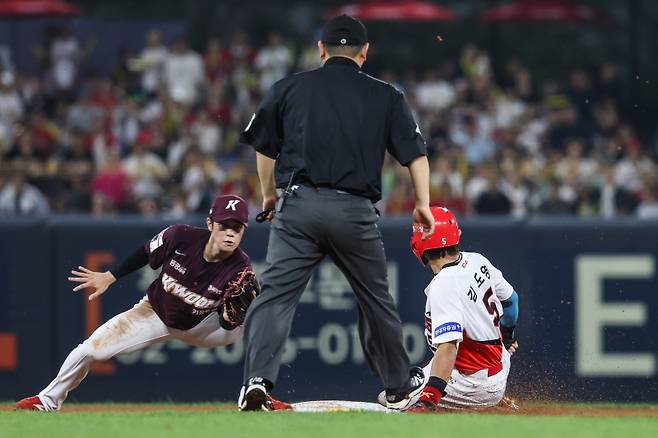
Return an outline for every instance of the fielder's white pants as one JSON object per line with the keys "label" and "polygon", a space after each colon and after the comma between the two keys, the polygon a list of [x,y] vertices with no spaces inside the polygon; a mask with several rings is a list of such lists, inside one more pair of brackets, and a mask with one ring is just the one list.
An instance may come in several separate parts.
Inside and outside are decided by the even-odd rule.
{"label": "fielder's white pants", "polygon": [[[510,367],[510,356],[506,349],[503,349],[502,360],[502,369],[496,374],[492,376],[488,376],[488,371],[485,369],[472,374],[463,374],[454,368],[445,391],[448,393],[438,402],[440,407],[451,409],[478,409],[496,406],[500,403],[505,393],[506,385]],[[425,376],[425,383],[426,385],[431,374],[432,361],[423,369]]]}
{"label": "fielder's white pants", "polygon": [[180,330],[168,327],[163,323],[152,308],[149,299],[145,297],[129,310],[114,317],[95,330],[89,338],[75,348],[67,357],[54,380],[38,394],[45,410],[59,410],[70,391],[76,388],[86,376],[93,362],[107,360],[117,355],[133,352],[166,340],[177,339],[197,347],[214,347],[232,344],[243,336],[243,327],[228,331],[220,327],[218,312],[212,312],[201,323],[189,330]]}

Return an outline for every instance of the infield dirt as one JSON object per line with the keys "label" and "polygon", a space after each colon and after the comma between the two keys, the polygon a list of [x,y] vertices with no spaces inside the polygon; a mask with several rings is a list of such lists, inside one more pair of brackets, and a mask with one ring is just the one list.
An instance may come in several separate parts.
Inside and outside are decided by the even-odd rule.
{"label": "infield dirt", "polygon": [[[620,405],[609,405],[536,402],[519,402],[519,408],[515,410],[507,407],[498,407],[476,411],[468,411],[468,413],[478,413],[490,415],[548,416],[602,417],[648,417],[658,419],[658,406],[652,405],[632,405],[628,406]],[[237,411],[236,405],[223,403],[214,404],[210,403],[204,404],[177,404],[157,403],[135,404],[104,403],[90,404],[68,403],[62,408],[61,412],[71,413],[82,412],[86,413],[93,412],[113,412],[120,413],[165,411],[190,412]],[[0,406],[0,411],[8,411],[13,409],[13,404],[4,404]],[[447,410],[440,413],[455,414],[463,413],[466,411],[453,411]]]}

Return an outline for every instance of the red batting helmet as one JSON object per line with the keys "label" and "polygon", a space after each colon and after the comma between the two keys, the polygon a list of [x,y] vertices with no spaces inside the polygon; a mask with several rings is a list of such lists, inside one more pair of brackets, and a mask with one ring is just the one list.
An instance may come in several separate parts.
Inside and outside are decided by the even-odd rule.
{"label": "red batting helmet", "polygon": [[459,243],[461,232],[457,221],[453,213],[445,207],[432,207],[430,208],[435,224],[435,232],[426,239],[422,241],[423,225],[419,223],[414,223],[412,235],[410,241],[411,250],[424,265],[423,255],[426,250],[443,248],[455,245]]}

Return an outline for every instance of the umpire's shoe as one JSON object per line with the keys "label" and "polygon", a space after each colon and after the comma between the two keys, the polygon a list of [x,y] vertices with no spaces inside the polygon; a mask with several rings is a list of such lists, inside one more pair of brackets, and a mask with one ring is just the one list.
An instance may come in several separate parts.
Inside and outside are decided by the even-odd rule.
{"label": "umpire's shoe", "polygon": [[401,410],[405,410],[415,403],[418,395],[422,390],[424,386],[424,374],[422,368],[418,367],[412,367],[410,370],[410,376],[408,382],[407,387],[401,390],[394,391],[386,390],[385,405],[388,409]]}
{"label": "umpire's shoe", "polygon": [[271,387],[271,383],[265,379],[260,377],[254,377],[249,380],[241,389],[238,401],[238,406],[241,411],[268,411],[267,400],[268,402],[268,386]]}

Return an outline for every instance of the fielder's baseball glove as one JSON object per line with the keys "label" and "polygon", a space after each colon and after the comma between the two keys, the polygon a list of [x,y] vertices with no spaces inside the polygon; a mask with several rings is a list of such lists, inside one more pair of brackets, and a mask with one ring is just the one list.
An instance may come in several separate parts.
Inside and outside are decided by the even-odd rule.
{"label": "fielder's baseball glove", "polygon": [[224,292],[222,311],[220,315],[220,323],[221,327],[227,330],[232,330],[243,324],[245,319],[248,308],[252,302],[260,292],[260,286],[254,272],[249,269],[246,269],[238,274],[233,280],[229,282]]}

